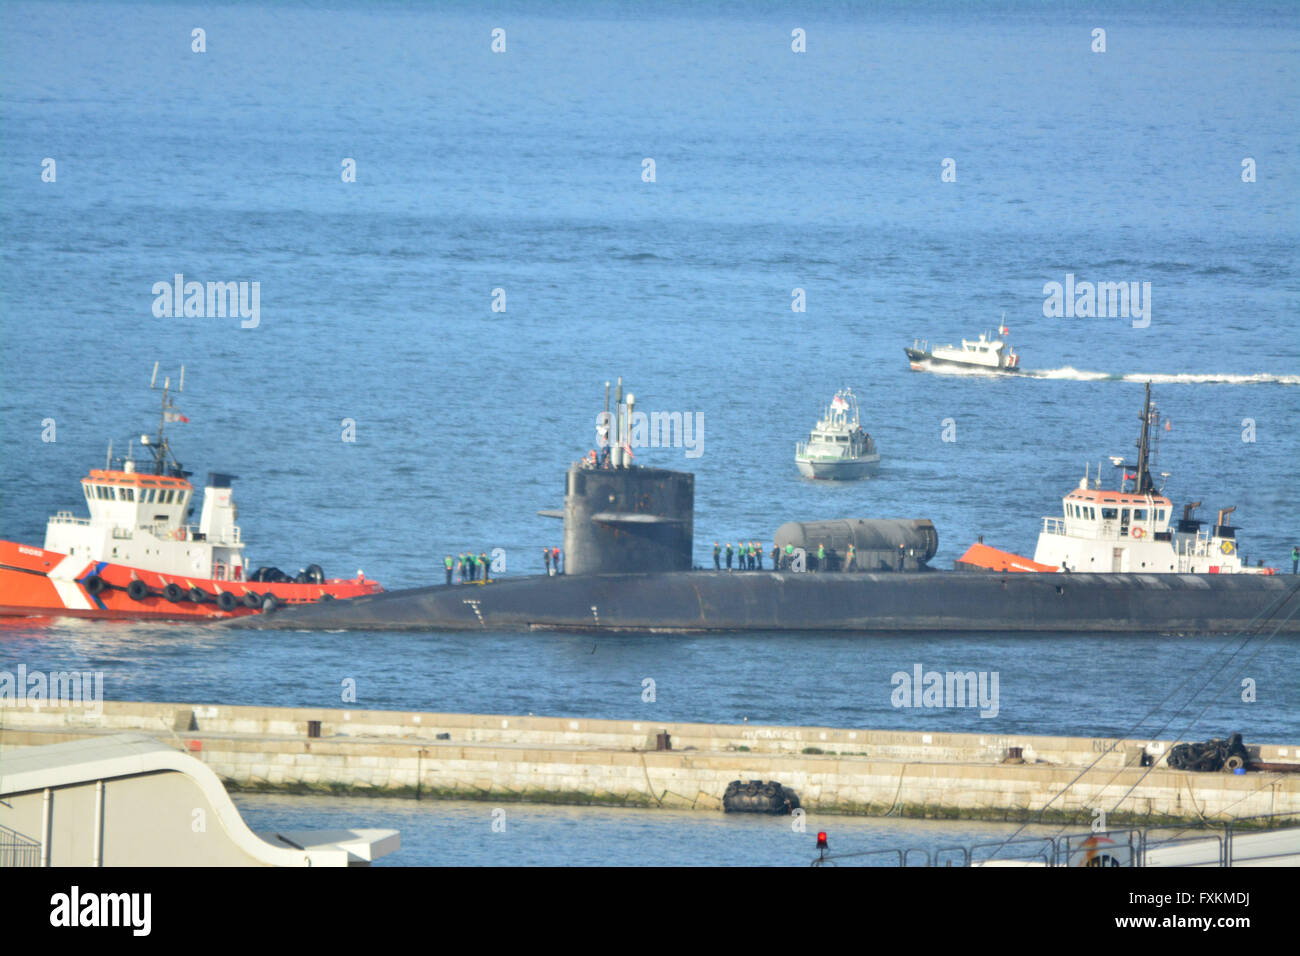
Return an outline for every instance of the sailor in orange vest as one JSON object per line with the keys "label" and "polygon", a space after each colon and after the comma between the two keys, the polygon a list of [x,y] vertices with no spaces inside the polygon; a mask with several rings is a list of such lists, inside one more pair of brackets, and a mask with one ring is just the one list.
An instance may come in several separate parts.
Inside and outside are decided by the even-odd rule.
{"label": "sailor in orange vest", "polygon": [[555,547],[552,551],[552,559],[555,570],[555,574],[561,574],[561,553],[559,548]]}

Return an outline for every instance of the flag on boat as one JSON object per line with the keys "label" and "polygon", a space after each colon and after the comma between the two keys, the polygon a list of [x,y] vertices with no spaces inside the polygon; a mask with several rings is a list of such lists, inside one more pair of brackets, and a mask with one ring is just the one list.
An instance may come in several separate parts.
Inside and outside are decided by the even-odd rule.
{"label": "flag on boat", "polygon": [[189,419],[178,411],[172,410],[164,412],[164,418],[166,422],[180,422],[189,423]]}
{"label": "flag on boat", "polygon": [[842,410],[847,410],[849,405],[842,395],[837,393],[831,404],[833,409]]}
{"label": "flag on boat", "polygon": [[1005,326],[1004,322],[1001,326],[1000,324],[998,331],[1000,335],[1005,336],[1009,334],[1009,328]]}
{"label": "flag on boat", "polygon": [[1138,476],[1134,473],[1129,473],[1125,470],[1124,477],[1125,480],[1136,480]]}

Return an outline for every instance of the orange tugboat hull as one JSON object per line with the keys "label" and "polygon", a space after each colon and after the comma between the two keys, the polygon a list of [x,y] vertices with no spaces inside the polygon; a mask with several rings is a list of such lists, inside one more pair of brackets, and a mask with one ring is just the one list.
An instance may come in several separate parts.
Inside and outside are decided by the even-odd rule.
{"label": "orange tugboat hull", "polygon": [[1055,572],[1057,568],[1036,562],[1031,559],[982,544],[976,543],[969,548],[956,563],[957,570],[972,570],[1002,572]]}
{"label": "orange tugboat hull", "polygon": [[327,580],[321,583],[255,582],[207,579],[150,571],[119,564],[77,558],[46,549],[0,540],[0,616],[76,617],[102,619],[211,620],[260,614],[263,601],[270,595],[283,605],[314,603],[323,599],[343,599],[382,592],[380,584],[364,578]]}

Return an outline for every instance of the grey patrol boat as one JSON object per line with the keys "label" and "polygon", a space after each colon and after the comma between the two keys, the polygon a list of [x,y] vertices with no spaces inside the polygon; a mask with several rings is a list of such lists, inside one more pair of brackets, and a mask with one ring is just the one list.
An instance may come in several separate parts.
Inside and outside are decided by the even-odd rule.
{"label": "grey patrol boat", "polygon": [[858,402],[851,390],[846,388],[838,392],[811,433],[809,440],[796,445],[795,461],[800,472],[804,477],[816,479],[851,480],[867,477],[875,471],[881,459],[873,440],[860,424]]}

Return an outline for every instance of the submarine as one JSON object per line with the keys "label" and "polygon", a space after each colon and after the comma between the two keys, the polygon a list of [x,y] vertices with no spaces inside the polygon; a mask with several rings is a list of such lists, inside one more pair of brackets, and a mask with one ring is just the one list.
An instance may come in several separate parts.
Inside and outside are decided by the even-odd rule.
{"label": "submarine", "polygon": [[906,632],[1099,633],[1235,633],[1251,630],[1300,634],[1300,579],[1268,574],[1157,573],[1024,573],[930,568],[939,543],[937,529],[926,519],[850,519],[783,523],[774,535],[776,568],[734,571],[693,568],[694,474],[633,464],[629,429],[635,401],[618,380],[615,415],[610,414],[607,382],[600,452],[571,465],[566,472],[563,509],[538,513],[563,521],[565,573],[427,586],[276,609],[222,624],[262,629],[335,630],[640,632],[645,633],[751,632],[851,632],[865,635]]}

